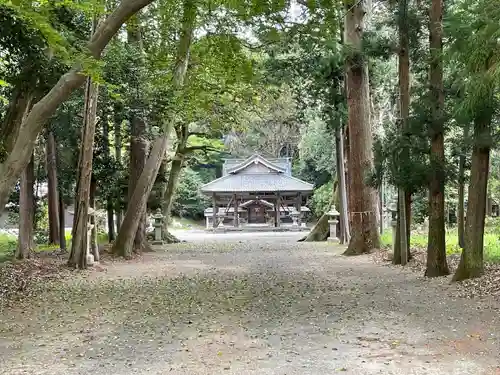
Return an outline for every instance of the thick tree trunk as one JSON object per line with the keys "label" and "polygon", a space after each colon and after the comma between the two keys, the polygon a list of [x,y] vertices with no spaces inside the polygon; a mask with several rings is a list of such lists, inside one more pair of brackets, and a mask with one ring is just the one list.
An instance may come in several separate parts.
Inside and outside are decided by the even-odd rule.
{"label": "thick tree trunk", "polygon": [[113,246],[113,253],[129,259],[132,255],[133,244],[142,215],[142,213],[146,206],[148,198],[159,170],[160,166],[168,148],[169,133],[172,129],[165,129],[167,130],[162,136],[155,140],[146,164],[138,180],[134,191],[129,202],[126,213],[116,240]]}
{"label": "thick tree trunk", "polygon": [[[147,160],[149,146],[149,142],[147,138],[147,131],[143,111],[145,104],[141,93],[142,89],[142,79],[140,67],[144,66],[141,30],[140,27],[138,17],[132,17],[127,25],[128,37],[128,41],[135,49],[137,58],[135,62],[136,67],[135,74],[132,81],[135,86],[135,95],[133,101],[130,121],[131,129],[128,192],[128,199],[129,201],[135,189],[138,180],[143,170]],[[145,251],[152,251],[151,247],[148,243],[146,234],[147,222],[147,218],[146,214],[147,208],[146,204],[140,214],[140,218],[136,235],[133,244],[133,252],[139,254]]]}
{"label": "thick tree trunk", "polygon": [[34,99],[33,94],[33,89],[23,82],[20,86],[14,89],[10,103],[3,120],[0,124],[0,132],[1,136],[0,141],[0,162],[3,162],[8,154],[12,151],[23,120],[27,115],[33,104]]}
{"label": "thick tree trunk", "polygon": [[34,156],[32,155],[29,163],[21,176],[19,211],[20,220],[19,225],[18,245],[16,251],[16,259],[26,259],[30,257],[31,252],[34,248],[34,210],[35,206],[33,184],[34,186]]}
{"label": "thick tree trunk", "polygon": [[351,212],[352,228],[351,239],[344,255],[354,255],[367,253],[376,248],[380,248],[380,237],[378,229],[376,200],[377,202],[376,190],[365,183],[365,177],[373,168],[372,132],[370,120],[369,95],[369,84],[368,67],[362,52],[363,22],[366,13],[365,0],[355,2],[351,1],[346,1],[345,32],[345,41],[352,49],[346,62],[349,140],[350,157],[348,170],[352,199]]}
{"label": "thick tree trunk", "polygon": [[98,87],[88,77],[86,86],[85,95],[84,122],[82,132],[78,171],[74,218],[72,233],[71,251],[68,263],[69,266],[82,269],[87,268],[88,225],[88,209],[90,205],[90,193],[92,173],[94,139],[96,124],[96,114],[98,95]]}
{"label": "thick tree trunk", "polygon": [[465,236],[464,247],[459,265],[453,278],[453,282],[481,276],[484,270],[483,257],[484,232],[486,209],[487,187],[489,172],[489,161],[491,145],[491,134],[490,130],[491,120],[491,114],[490,117],[479,119],[475,122],[474,137],[474,144],[471,161],[471,169],[465,230]]}
{"label": "thick tree trunk", "polygon": [[47,166],[48,188],[48,208],[49,230],[49,244],[60,244],[59,234],[59,209],[58,186],[57,174],[56,151],[55,141],[53,132],[49,131],[47,136],[46,149]]}
{"label": "thick tree trunk", "polygon": [[[22,172],[26,167],[33,152],[36,139],[42,130],[45,123],[55,112],[60,104],[69,98],[72,92],[85,82],[85,77],[81,72],[83,65],[79,60],[70,71],[63,75],[52,89],[37,103],[33,107],[29,114],[23,122],[14,144],[6,159],[0,163],[0,213],[3,211],[11,192]],[[93,58],[99,59],[103,50],[125,21],[142,8],[149,4],[153,0],[123,0],[117,8],[100,25],[89,41],[86,48]]]}
{"label": "thick tree trunk", "polygon": [[311,230],[308,235],[299,240],[299,242],[313,242],[326,241],[328,237],[329,233],[329,222],[328,224],[329,217],[325,212],[320,218]]}
{"label": "thick tree trunk", "polygon": [[444,138],[444,99],[442,53],[442,24],[443,0],[432,0],[430,9],[429,34],[429,42],[431,59],[430,64],[430,79],[431,111],[432,115],[431,124],[431,151],[430,155],[431,167],[431,177],[429,189],[429,226],[427,256],[427,264],[425,276],[430,277],[444,276],[450,274],[446,258],[445,225],[445,161]]}
{"label": "thick tree trunk", "polygon": [[[464,249],[465,243],[464,235],[465,231],[465,176],[466,160],[467,146],[464,144],[462,147],[461,154],[459,160],[458,192],[458,211],[457,215],[458,233],[458,241],[460,248]],[[464,129],[464,142],[468,142],[469,134],[469,125],[466,125]]]}

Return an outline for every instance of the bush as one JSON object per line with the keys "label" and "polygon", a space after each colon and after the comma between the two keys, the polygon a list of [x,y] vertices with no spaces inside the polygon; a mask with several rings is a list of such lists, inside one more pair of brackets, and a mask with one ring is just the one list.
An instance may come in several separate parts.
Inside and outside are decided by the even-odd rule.
{"label": "bush", "polygon": [[314,191],[310,204],[310,209],[311,207],[312,212],[316,217],[320,217],[324,213],[330,209],[330,205],[332,197],[333,189],[333,182],[331,181],[321,186]]}
{"label": "bush", "polygon": [[10,258],[14,256],[17,245],[17,238],[14,236],[7,233],[1,233],[0,231],[0,261],[2,261]]}
{"label": "bush", "polygon": [[204,183],[198,173],[189,168],[183,170],[175,196],[172,211],[173,215],[181,217],[188,217],[197,220],[204,217],[204,209],[209,203],[209,199],[200,192],[200,188]]}

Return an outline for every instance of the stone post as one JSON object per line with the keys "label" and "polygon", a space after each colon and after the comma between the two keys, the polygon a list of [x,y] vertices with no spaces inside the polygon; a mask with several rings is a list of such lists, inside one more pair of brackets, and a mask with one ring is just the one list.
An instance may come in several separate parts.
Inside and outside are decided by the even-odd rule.
{"label": "stone post", "polygon": [[330,210],[327,214],[329,218],[328,222],[330,227],[330,235],[327,240],[335,243],[339,243],[340,242],[337,236],[337,226],[339,222],[338,218],[340,214],[336,209],[334,205],[333,204]]}
{"label": "stone post", "polygon": [[92,224],[92,219],[95,214],[95,210],[90,207],[88,209],[88,213],[87,234],[87,242],[86,251],[87,265],[91,267],[94,263],[94,256],[91,251],[91,246],[92,230],[94,226],[93,222]]}
{"label": "stone post", "polygon": [[154,240],[152,243],[155,245],[162,245],[163,243],[162,233],[163,221],[164,218],[161,212],[161,209],[158,209],[153,217],[154,221],[153,223],[154,229]]}
{"label": "stone post", "polygon": [[218,214],[218,220],[219,222],[218,227],[220,228],[224,228],[224,222],[225,216],[226,216],[224,211],[222,209]]}
{"label": "stone post", "polygon": [[387,208],[387,209],[391,216],[392,239],[392,245],[393,255],[394,253],[396,241],[397,227],[398,203],[397,205],[398,200],[398,196],[396,195],[395,195],[390,203]]}
{"label": "stone post", "polygon": [[290,215],[292,219],[293,223],[292,225],[294,228],[298,228],[299,226],[299,218],[300,214],[295,207],[294,207],[291,212]]}

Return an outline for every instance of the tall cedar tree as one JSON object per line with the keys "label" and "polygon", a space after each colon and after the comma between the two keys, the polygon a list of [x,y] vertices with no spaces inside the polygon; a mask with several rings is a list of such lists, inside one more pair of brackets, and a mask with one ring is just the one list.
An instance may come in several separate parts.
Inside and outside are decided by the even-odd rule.
{"label": "tall cedar tree", "polygon": [[376,190],[367,184],[365,179],[373,168],[373,145],[370,116],[369,83],[368,66],[363,55],[362,46],[364,27],[364,18],[366,14],[366,5],[364,0],[358,1],[348,0],[346,4],[345,29],[345,42],[350,51],[346,61],[346,71],[348,114],[349,148],[350,152],[348,173],[350,182],[350,191],[351,239],[344,255],[354,255],[366,253],[380,246],[380,239],[377,219],[378,215]]}
{"label": "tall cedar tree", "polygon": [[443,34],[442,18],[443,14],[443,0],[432,0],[429,12],[430,79],[430,101],[431,111],[430,130],[431,150],[430,154],[431,168],[431,176],[429,190],[429,226],[427,256],[427,262],[425,276],[430,277],[435,277],[448,275],[449,271],[446,258],[445,229],[445,161],[444,136],[444,106],[442,42]]}

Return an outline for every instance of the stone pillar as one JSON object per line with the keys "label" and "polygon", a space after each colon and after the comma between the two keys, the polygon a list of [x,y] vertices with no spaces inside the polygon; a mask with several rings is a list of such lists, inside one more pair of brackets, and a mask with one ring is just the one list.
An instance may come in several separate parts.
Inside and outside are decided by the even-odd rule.
{"label": "stone pillar", "polygon": [[297,210],[298,214],[298,226],[301,226],[302,222],[302,209],[301,211],[302,203],[302,197],[301,193],[299,193],[296,200],[295,209]]}
{"label": "stone pillar", "polygon": [[387,209],[391,216],[392,239],[392,245],[393,255],[394,253],[396,242],[397,226],[398,204],[398,195],[396,194],[388,206]]}
{"label": "stone pillar", "polygon": [[294,228],[298,228],[300,226],[299,224],[299,220],[300,214],[294,206],[290,214],[291,217],[293,222],[292,225]]}
{"label": "stone pillar", "polygon": [[91,251],[91,242],[92,230],[94,226],[93,222],[92,224],[92,219],[95,214],[95,210],[89,207],[88,209],[88,213],[87,234],[87,240],[86,253],[87,265],[91,267],[94,263],[94,256]]}
{"label": "stone pillar", "polygon": [[339,213],[336,209],[334,205],[333,204],[330,210],[327,214],[329,217],[328,224],[329,222],[330,231],[330,235],[327,240],[335,243],[339,243],[340,242],[338,237],[337,236],[337,226],[339,222],[338,218],[340,214]]}

